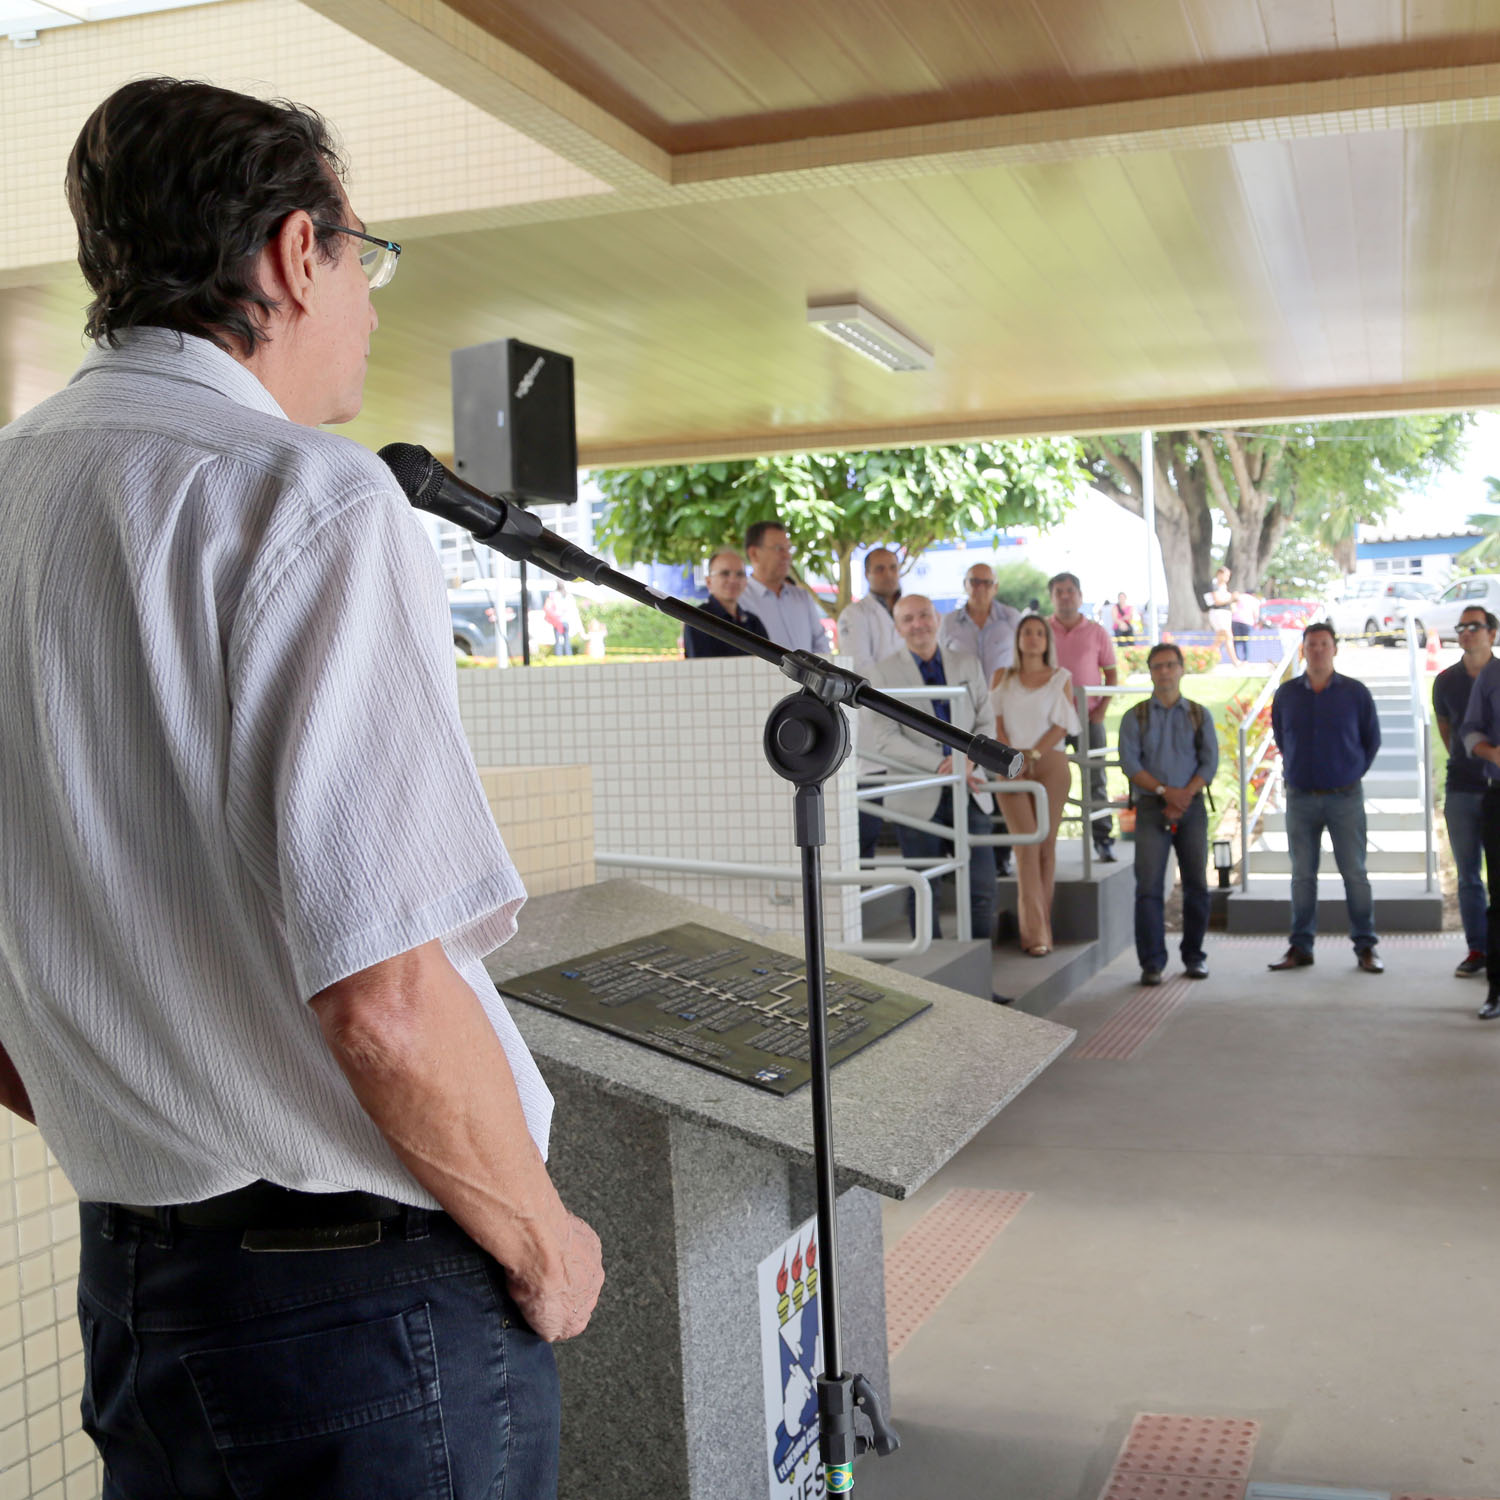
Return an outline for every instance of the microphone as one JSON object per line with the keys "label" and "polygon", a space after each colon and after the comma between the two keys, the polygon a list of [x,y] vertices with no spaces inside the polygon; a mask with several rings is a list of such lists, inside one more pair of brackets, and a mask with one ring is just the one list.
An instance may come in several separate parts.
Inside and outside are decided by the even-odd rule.
{"label": "microphone", "polygon": [[987,736],[976,736],[966,753],[971,761],[1008,779],[1015,779],[1021,776],[1026,764],[1025,753]]}
{"label": "microphone", "polygon": [[440,464],[430,451],[420,445],[393,443],[380,448],[378,457],[386,464],[410,503],[470,532],[479,541],[513,559],[534,564],[567,581],[582,577],[597,583],[596,573],[607,568],[607,564],[542,526],[539,520],[516,501],[496,498],[464,482]]}

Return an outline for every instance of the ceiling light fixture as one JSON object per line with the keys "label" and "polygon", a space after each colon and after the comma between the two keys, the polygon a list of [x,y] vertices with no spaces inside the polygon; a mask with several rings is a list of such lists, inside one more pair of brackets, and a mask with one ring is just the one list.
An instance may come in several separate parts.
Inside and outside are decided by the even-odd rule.
{"label": "ceiling light fixture", "polygon": [[934,365],[934,353],[856,298],[831,304],[807,306],[806,314],[809,324],[890,372],[905,372],[929,369]]}

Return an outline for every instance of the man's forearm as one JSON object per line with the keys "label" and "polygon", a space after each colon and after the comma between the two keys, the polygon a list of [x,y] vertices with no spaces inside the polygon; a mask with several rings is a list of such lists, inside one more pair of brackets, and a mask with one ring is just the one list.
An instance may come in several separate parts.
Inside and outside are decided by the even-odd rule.
{"label": "man's forearm", "polygon": [[457,1222],[507,1270],[524,1281],[555,1274],[569,1219],[528,1130],[509,1061],[476,996],[435,941],[367,972],[378,977],[363,985],[358,974],[313,998],[312,1003],[330,1047],[361,1105],[403,1164]]}
{"label": "man's forearm", "polygon": [[4,1048],[0,1045],[0,1103],[30,1123],[35,1124],[35,1115],[28,1093],[15,1067]]}

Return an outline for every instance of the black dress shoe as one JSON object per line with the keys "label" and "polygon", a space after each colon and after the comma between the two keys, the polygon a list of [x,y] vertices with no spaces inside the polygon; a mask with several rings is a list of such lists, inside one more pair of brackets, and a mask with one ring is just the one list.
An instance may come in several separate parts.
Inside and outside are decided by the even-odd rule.
{"label": "black dress shoe", "polygon": [[1268,968],[1273,971],[1281,971],[1314,965],[1314,955],[1309,951],[1290,945],[1286,952],[1280,960],[1269,964]]}
{"label": "black dress shoe", "polygon": [[1486,973],[1487,959],[1485,953],[1475,950],[1470,950],[1465,959],[1458,964],[1455,969],[1455,975],[1459,977],[1471,977]]}
{"label": "black dress shoe", "polygon": [[1160,986],[1163,982],[1163,971],[1158,969],[1143,969],[1140,978],[1141,985],[1151,987]]}
{"label": "black dress shoe", "polygon": [[1380,974],[1384,972],[1384,964],[1374,947],[1363,949],[1357,951],[1357,966],[1363,971],[1371,973]]}
{"label": "black dress shoe", "polygon": [[991,998],[992,1002],[999,1005],[1008,1006],[1014,1004],[1014,997],[1005,996],[997,992],[992,992]]}
{"label": "black dress shoe", "polygon": [[1478,1018],[1487,1020],[1500,1016],[1500,990],[1492,989],[1488,995],[1486,1001],[1477,1013]]}
{"label": "black dress shoe", "polygon": [[1118,862],[1118,857],[1114,851],[1112,843],[1096,843],[1095,848],[1095,856],[1100,863],[1113,863]]}
{"label": "black dress shoe", "polygon": [[1199,959],[1190,962],[1186,962],[1184,967],[1185,977],[1197,980],[1203,980],[1209,978],[1209,973],[1205,959]]}

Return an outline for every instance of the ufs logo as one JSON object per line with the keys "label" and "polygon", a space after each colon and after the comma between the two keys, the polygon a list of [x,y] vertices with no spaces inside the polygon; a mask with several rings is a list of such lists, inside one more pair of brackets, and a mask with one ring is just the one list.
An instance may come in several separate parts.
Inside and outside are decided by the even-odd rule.
{"label": "ufs logo", "polygon": [[810,1238],[805,1251],[799,1245],[788,1268],[785,1260],[776,1278],[783,1417],[777,1429],[773,1463],[778,1480],[784,1483],[817,1441],[817,1394],[816,1379],[820,1356],[817,1249],[815,1236]]}

